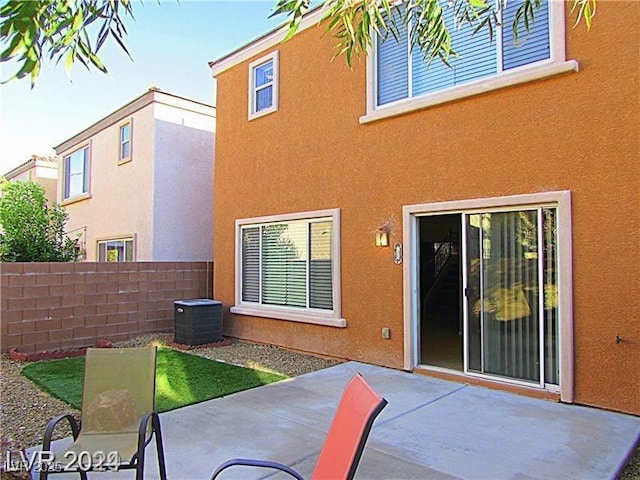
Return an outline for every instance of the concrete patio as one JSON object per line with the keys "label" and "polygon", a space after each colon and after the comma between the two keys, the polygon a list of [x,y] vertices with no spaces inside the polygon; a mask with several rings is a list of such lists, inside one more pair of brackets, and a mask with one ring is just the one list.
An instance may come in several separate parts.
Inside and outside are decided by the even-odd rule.
{"label": "concrete patio", "polygon": [[[168,477],[173,480],[208,479],[217,465],[230,458],[237,457],[269,459],[290,465],[306,477],[310,475],[344,386],[356,372],[362,373],[367,381],[390,402],[375,423],[356,476],[362,479],[613,479],[632,451],[640,435],[640,418],[590,408],[555,403],[354,362],[348,363],[285,381],[161,414]],[[238,467],[225,472],[220,478],[249,479],[270,476],[272,471]],[[144,478],[157,479],[158,474],[153,448],[149,448]],[[123,471],[115,477],[133,478],[133,471]],[[113,474],[99,473],[89,478],[114,478]],[[79,477],[64,474],[50,477],[56,479]],[[269,478],[291,478],[277,473]]]}

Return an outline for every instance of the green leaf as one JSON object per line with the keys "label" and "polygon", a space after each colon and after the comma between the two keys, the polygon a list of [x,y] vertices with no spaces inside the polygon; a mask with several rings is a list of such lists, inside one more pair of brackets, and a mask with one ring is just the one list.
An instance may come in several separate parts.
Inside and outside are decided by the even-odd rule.
{"label": "green leaf", "polygon": [[12,58],[25,48],[25,43],[24,45],[23,37],[17,34],[12,38],[12,39],[9,45],[0,55],[0,61],[4,62]]}
{"label": "green leaf", "polygon": [[65,64],[65,69],[68,75],[70,75],[73,65],[74,61],[75,53],[74,49],[69,49],[66,55]]}

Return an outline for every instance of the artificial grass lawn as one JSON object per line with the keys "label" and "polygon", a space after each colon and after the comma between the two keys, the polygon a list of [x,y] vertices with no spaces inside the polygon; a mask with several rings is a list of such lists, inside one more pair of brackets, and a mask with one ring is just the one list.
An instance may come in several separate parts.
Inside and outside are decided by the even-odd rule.
{"label": "artificial grass lawn", "polygon": [[[166,348],[159,348],[157,353],[156,370],[156,408],[159,413],[274,382],[287,378],[283,375],[227,364]],[[44,391],[80,410],[81,406],[84,367],[85,361],[83,356],[65,359],[37,362],[23,367],[22,373]]]}

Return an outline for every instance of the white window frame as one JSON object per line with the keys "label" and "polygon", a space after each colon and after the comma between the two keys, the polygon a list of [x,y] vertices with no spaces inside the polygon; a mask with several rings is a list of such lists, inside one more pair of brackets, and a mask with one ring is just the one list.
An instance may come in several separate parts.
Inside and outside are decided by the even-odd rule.
{"label": "white window frame", "polygon": [[550,58],[546,60],[500,72],[493,76],[481,78],[461,85],[411,98],[403,99],[377,107],[377,71],[375,46],[369,48],[367,57],[366,78],[367,113],[360,118],[360,123],[364,124],[446,103],[523,83],[531,82],[557,75],[579,71],[579,63],[575,60],[566,60],[565,31],[565,1],[551,0],[549,4],[550,28],[549,34],[550,44]]}
{"label": "white window frame", "polygon": [[[82,144],[68,153],[64,154],[62,158],[61,192],[59,194],[61,198],[61,204],[62,206],[82,200],[86,199],[91,197],[90,191],[91,183],[91,179],[90,175],[91,169],[91,164],[92,146],[90,141],[86,143]],[[86,185],[86,190],[78,194],[66,196],[67,186],[68,183],[67,158],[82,150],[86,150],[87,159],[84,172],[83,173],[83,184]]]}
{"label": "white window frame", "polygon": [[[248,106],[248,119],[252,120],[277,111],[279,100],[279,52],[276,50],[267,55],[260,58],[254,61],[249,64]],[[272,104],[270,107],[257,111],[256,98],[255,69],[269,62],[272,62],[273,79],[269,85],[272,87]]]}
{"label": "white window frame", "polygon": [[[120,124],[118,130],[118,144],[119,142],[118,165],[130,162],[132,159],[132,147],[133,125],[133,119],[128,119],[128,120]],[[122,131],[127,125],[129,128],[129,135],[127,140],[123,141],[122,138]],[[123,147],[125,143],[129,143],[129,153],[127,157],[123,157]]]}
{"label": "white window frame", "polygon": [[[116,263],[121,263],[132,262],[136,261],[136,235],[124,235],[119,237],[111,238],[104,238],[96,240],[96,261],[100,263],[100,244],[107,244],[113,242],[125,242],[125,261]],[[126,242],[131,242],[132,246],[132,256],[131,260],[126,260]],[[104,260],[105,263],[108,263],[108,260]]]}
{"label": "white window frame", "polygon": [[[269,318],[343,328],[347,326],[346,320],[341,317],[340,248],[340,209],[335,209],[322,210],[251,218],[236,220],[235,275],[235,306],[230,308],[230,312],[235,314]],[[323,311],[316,309],[255,304],[257,303],[242,301],[242,227],[253,226],[300,220],[318,220],[322,219],[329,219],[333,222],[332,255],[332,273],[333,311]]]}

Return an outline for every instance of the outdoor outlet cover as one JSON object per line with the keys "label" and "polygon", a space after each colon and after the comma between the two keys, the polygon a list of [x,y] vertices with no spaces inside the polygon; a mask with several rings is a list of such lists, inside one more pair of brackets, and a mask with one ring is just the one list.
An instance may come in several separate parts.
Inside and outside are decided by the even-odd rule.
{"label": "outdoor outlet cover", "polygon": [[384,328],[382,328],[382,338],[385,339],[390,339],[390,328],[386,327]]}

